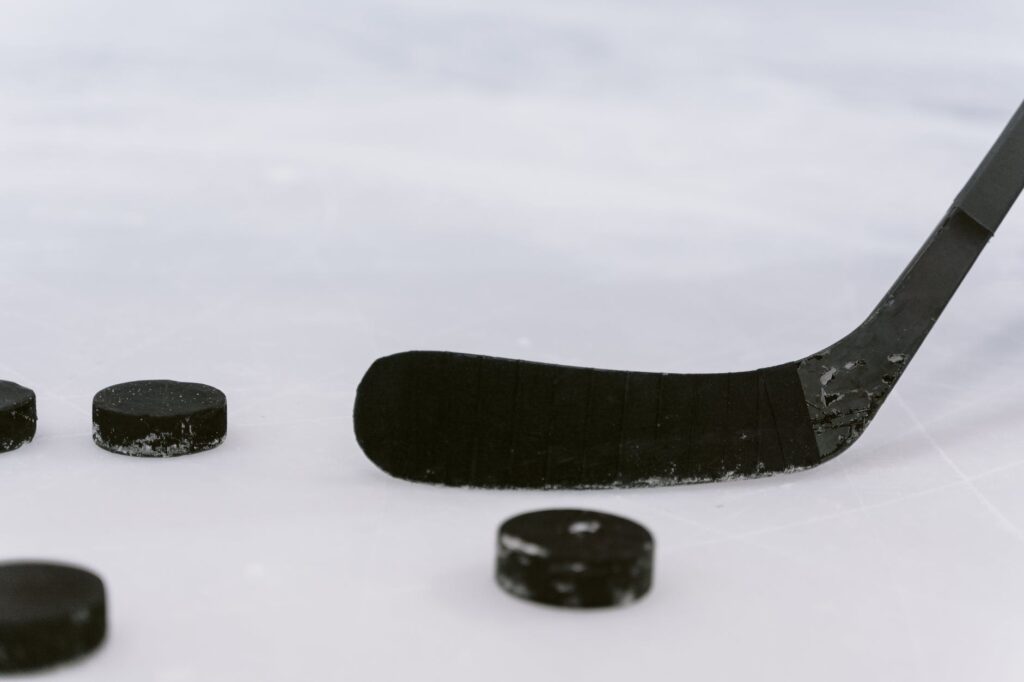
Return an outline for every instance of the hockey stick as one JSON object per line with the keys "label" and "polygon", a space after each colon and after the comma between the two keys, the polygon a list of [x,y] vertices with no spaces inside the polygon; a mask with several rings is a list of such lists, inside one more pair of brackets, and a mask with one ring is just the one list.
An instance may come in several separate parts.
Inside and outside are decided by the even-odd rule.
{"label": "hockey stick", "polygon": [[446,352],[414,351],[377,359],[358,387],[354,417],[357,440],[370,459],[387,473],[413,481],[494,488],[577,488],[667,485],[789,472],[818,465],[852,446],[871,421],[1024,186],[1024,108],[1023,104],[930,237],[866,321],[849,335],[820,353],[776,367],[731,374],[668,374],[590,369]]}

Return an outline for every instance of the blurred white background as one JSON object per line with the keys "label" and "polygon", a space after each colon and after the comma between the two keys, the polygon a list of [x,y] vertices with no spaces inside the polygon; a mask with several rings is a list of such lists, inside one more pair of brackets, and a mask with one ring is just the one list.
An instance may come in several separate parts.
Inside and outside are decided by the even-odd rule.
{"label": "blurred white background", "polygon": [[[1019,417],[1024,400],[1024,207],[1011,215],[870,430],[853,450],[815,471],[763,480],[656,490],[573,493],[502,493],[425,487],[392,480],[372,467],[355,445],[350,416],[355,385],[374,357],[411,348],[460,350],[592,366],[685,372],[752,369],[804,356],[835,341],[864,318],[931,230],[1024,96],[1024,5],[1015,0],[901,2],[516,0],[73,1],[1,0],[0,22],[0,376],[37,390],[41,422],[35,443],[0,458],[0,558],[53,558],[86,564],[104,575],[111,595],[111,636],[99,654],[50,674],[66,680],[739,680],[1020,680],[1024,674],[1024,422]],[[632,608],[595,613],[561,612],[513,600],[492,585],[493,535],[500,520],[521,511],[570,504],[624,514],[650,526],[658,541],[655,591]],[[232,419],[227,444],[209,453],[165,462],[112,456],[90,444],[92,393],[118,381],[163,377],[207,382],[227,391]]]}

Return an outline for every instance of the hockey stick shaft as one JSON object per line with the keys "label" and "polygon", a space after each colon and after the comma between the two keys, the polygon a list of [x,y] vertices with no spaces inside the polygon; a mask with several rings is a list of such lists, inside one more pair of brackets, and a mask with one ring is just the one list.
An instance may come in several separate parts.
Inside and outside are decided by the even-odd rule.
{"label": "hockey stick shaft", "polygon": [[1024,187],[1024,105],[1023,103],[953,204],[953,208],[964,212],[990,233],[994,233],[1006,216]]}

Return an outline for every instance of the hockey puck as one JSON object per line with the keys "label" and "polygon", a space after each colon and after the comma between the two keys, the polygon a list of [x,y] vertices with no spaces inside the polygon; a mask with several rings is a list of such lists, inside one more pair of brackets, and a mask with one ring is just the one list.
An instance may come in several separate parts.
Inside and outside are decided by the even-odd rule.
{"label": "hockey puck", "polygon": [[499,529],[497,548],[497,581],[506,592],[521,598],[546,604],[571,607],[606,607],[631,603],[647,593],[652,584],[653,538],[645,528],[629,520],[600,512],[564,509],[533,512],[509,519]]}
{"label": "hockey puck", "polygon": [[0,381],[0,452],[5,452],[13,450],[31,441],[35,435],[37,419],[35,394],[31,390],[12,382]]}
{"label": "hockey puck", "polygon": [[142,457],[171,457],[190,454],[214,448],[224,440],[227,427],[227,413],[226,396],[219,390],[208,385],[161,380],[150,380],[125,383],[109,387],[96,394],[93,403],[93,437],[96,444],[106,450],[120,454]]}
{"label": "hockey puck", "polygon": [[26,671],[49,666],[73,659],[92,651],[103,641],[106,630],[106,612],[104,587],[101,579],[89,571],[69,566],[46,563],[0,563],[0,672]]}

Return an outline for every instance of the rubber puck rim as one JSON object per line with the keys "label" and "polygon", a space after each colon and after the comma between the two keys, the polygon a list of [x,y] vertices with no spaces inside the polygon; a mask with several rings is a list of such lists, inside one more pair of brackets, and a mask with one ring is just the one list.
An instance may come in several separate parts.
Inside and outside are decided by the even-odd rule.
{"label": "rubber puck rim", "polygon": [[106,591],[102,580],[93,572],[80,566],[57,562],[20,560],[0,563],[0,673],[29,671],[47,668],[71,661],[92,652],[101,645],[106,636]]}
{"label": "rubber puck rim", "polygon": [[126,381],[98,391],[93,400],[93,440],[100,448],[117,454],[147,458],[167,458],[199,453],[219,446],[225,440],[227,428],[227,398],[221,390],[207,384],[160,379]]}
{"label": "rubber puck rim", "polygon": [[0,380],[0,453],[13,451],[25,445],[34,439],[37,423],[36,398],[34,391],[12,381]]}
{"label": "rubber puck rim", "polygon": [[[496,579],[502,589],[516,597],[544,605],[579,608],[599,608],[624,605],[640,599],[650,591],[653,580],[654,538],[645,527],[627,518],[593,510],[579,509],[546,509],[518,515],[508,519],[499,526],[497,541]],[[575,533],[569,530],[577,525]]]}

